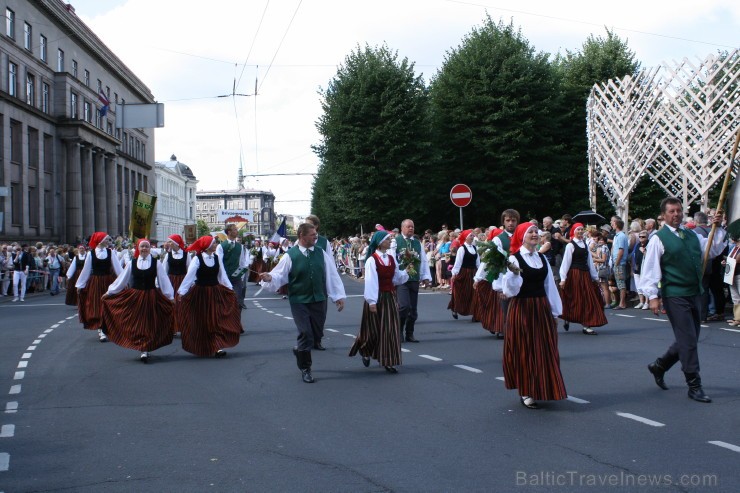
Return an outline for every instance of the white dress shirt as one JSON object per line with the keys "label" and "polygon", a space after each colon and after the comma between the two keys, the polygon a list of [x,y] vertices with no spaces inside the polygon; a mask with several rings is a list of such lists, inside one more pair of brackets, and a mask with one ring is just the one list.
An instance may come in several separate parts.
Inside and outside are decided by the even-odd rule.
{"label": "white dress shirt", "polygon": [[[558,318],[562,313],[562,302],[555,284],[551,269],[549,263],[545,262],[548,272],[545,281],[545,290],[553,316]],[[503,276],[502,286],[504,295],[508,297],[513,297],[518,294],[523,284],[523,277],[519,274],[515,274],[508,268]],[[522,246],[519,252],[524,260],[530,267],[538,269],[543,267],[543,263],[537,251],[531,252]],[[519,263],[515,256],[509,256],[509,261],[519,268]]]}
{"label": "white dress shirt", "polygon": [[596,281],[599,280],[597,271],[595,267],[591,253],[587,244],[583,240],[579,240],[574,238],[571,242],[567,244],[563,256],[560,272],[560,276],[561,282],[565,282],[572,263],[572,258],[574,251],[573,243],[576,243],[580,248],[585,248],[589,270],[592,279]]}
{"label": "white dress shirt", "polygon": [[[174,290],[165,270],[164,266],[150,255],[145,258],[141,255],[136,261],[138,270],[148,270],[151,266],[153,260],[157,266],[157,285],[164,296],[171,300],[174,300]],[[108,288],[107,294],[110,295],[118,294],[128,287],[132,287],[133,281],[132,269],[133,260],[129,262],[113,283]]]}
{"label": "white dress shirt", "polygon": [[76,260],[78,259],[84,262],[86,257],[89,254],[86,252],[82,255],[78,254],[74,257],[73,257],[69,267],[67,271],[66,276],[67,278],[71,279],[75,272],[76,272],[77,264]]}
{"label": "white dress shirt", "polygon": [[[95,255],[97,259],[104,260],[109,257],[107,248],[97,247],[86,256],[84,265],[75,286],[78,289],[84,289],[88,281],[92,271],[92,255]],[[120,275],[122,268],[120,263],[119,263],[117,255],[113,254],[111,260],[111,264],[116,276]]]}
{"label": "white dress shirt", "polygon": [[[420,259],[419,276],[419,280],[422,281],[426,280],[431,282],[432,280],[431,274],[427,259],[425,253],[424,255],[423,242],[422,245]],[[397,253],[396,248],[389,248],[387,252],[397,258]],[[405,238],[407,244],[410,244],[412,238]],[[396,240],[392,240],[392,244]]]}
{"label": "white dress shirt", "polygon": [[[200,262],[197,255],[192,257],[191,261],[188,267],[187,273],[178,290],[178,294],[184,296],[190,289],[194,285],[197,278],[197,271],[200,266]],[[217,280],[219,284],[233,290],[233,286],[229,280],[222,263],[221,257],[218,257],[219,268]],[[202,255],[203,261],[207,267],[213,267],[215,264],[215,258],[213,254],[204,253]]]}
{"label": "white dress shirt", "polygon": [[465,243],[458,249],[453,268],[451,272],[453,276],[458,275],[462,267],[464,253],[460,250],[465,249],[470,255],[476,255],[476,268],[480,266],[480,257],[477,253],[476,248],[473,244],[469,245]]}
{"label": "white dress shirt", "polygon": [[[378,278],[375,258],[372,254],[365,262],[365,278],[364,297],[368,304],[373,305],[377,304],[379,293],[379,282]],[[394,286],[401,285],[408,281],[408,274],[404,271],[399,270],[398,263],[396,260],[395,265],[395,270],[392,282]],[[376,251],[382,265],[389,266],[391,256],[387,252],[383,253]]]}
{"label": "white dress shirt", "polygon": [[[323,253],[325,272],[327,295],[334,302],[346,298],[344,287],[333,260],[328,253],[316,247],[312,247],[308,249],[299,244],[298,247],[302,255],[306,255],[306,250],[317,251]],[[277,292],[284,285],[288,284],[289,274],[292,267],[292,261],[289,254],[285,254],[280,260],[276,266],[270,271],[271,281],[260,281],[261,286],[271,292]]]}

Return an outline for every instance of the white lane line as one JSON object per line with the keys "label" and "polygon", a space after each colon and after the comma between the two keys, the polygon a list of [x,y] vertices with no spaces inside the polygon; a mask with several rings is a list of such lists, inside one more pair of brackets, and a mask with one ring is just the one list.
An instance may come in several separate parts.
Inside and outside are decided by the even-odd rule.
{"label": "white lane line", "polygon": [[709,326],[707,325],[700,325],[700,327],[705,328],[709,328]]}
{"label": "white lane line", "polygon": [[26,368],[28,365],[28,361],[20,361],[18,364],[17,368]]}
{"label": "white lane line", "polygon": [[616,316],[630,318],[635,318],[635,316],[634,315],[620,314],[613,314]]}
{"label": "white lane line", "polygon": [[9,394],[13,395],[14,394],[19,394],[21,391],[22,386],[19,384],[11,386],[9,393]]}
{"label": "white lane line", "polygon": [[645,317],[644,320],[648,320],[664,322],[668,322],[670,320],[655,318],[651,318]]}
{"label": "white lane line", "polygon": [[442,361],[442,359],[429,355],[420,355],[418,356],[433,361],[437,362]]}
{"label": "white lane line", "polygon": [[48,334],[44,333],[37,336],[40,339],[42,339],[46,337],[47,335]]}
{"label": "white lane line", "polygon": [[709,441],[708,443],[715,445],[740,453],[740,446],[734,445],[726,442],[720,441]]}
{"label": "white lane line", "polygon": [[617,415],[623,417],[630,419],[652,426],[657,427],[661,427],[665,426],[665,424],[655,421],[639,416],[629,413],[616,412]]}
{"label": "white lane line", "polygon": [[54,324],[50,326],[51,328],[44,332],[48,332],[46,333],[53,331],[50,329],[58,328],[59,326],[59,324]]}
{"label": "white lane line", "polygon": [[27,351],[34,351],[37,347],[36,345],[32,345],[27,348]]}
{"label": "white lane line", "polygon": [[497,380],[504,381],[505,383],[505,378],[503,377],[496,377]]}
{"label": "white lane line", "polygon": [[334,329],[330,329],[328,328],[324,330],[335,333],[338,333],[338,331]]}
{"label": "white lane line", "polygon": [[465,370],[474,373],[482,373],[482,370],[481,370],[471,367],[464,365],[452,365],[463,370]]}
{"label": "white lane line", "polygon": [[10,454],[3,452],[1,453],[0,454],[0,471],[8,471],[9,467]]}
{"label": "white lane line", "polygon": [[14,375],[14,380],[20,380],[24,378],[25,374],[25,372],[23,371],[16,371]]}
{"label": "white lane line", "polygon": [[13,413],[17,412],[18,406],[18,402],[16,401],[11,401],[6,404],[6,407],[5,412],[8,413]]}
{"label": "white lane line", "polygon": [[34,340],[32,344],[40,344],[42,341],[39,339],[35,339],[37,340]]}
{"label": "white lane line", "polygon": [[31,358],[32,354],[33,353],[23,353],[21,359],[27,359]]}
{"label": "white lane line", "polygon": [[288,316],[283,316],[284,318],[289,320],[293,320],[293,318]]}
{"label": "white lane line", "polygon": [[740,330],[736,329],[726,328],[719,328],[722,330],[736,332],[740,333]]}
{"label": "white lane line", "polygon": [[57,324],[62,324],[66,322],[66,320],[60,320],[62,321],[58,321]]}
{"label": "white lane line", "polygon": [[10,424],[6,425],[2,425],[0,429],[0,438],[9,438],[14,436],[15,426],[16,425]]}
{"label": "white lane line", "polygon": [[44,334],[48,334],[52,332],[53,332],[53,328],[55,328],[53,325],[52,328],[48,329],[47,328],[44,332]]}
{"label": "white lane line", "polygon": [[67,317],[66,320],[70,320],[76,318],[76,315],[72,315],[74,316]]}
{"label": "white lane line", "polygon": [[580,404],[588,404],[591,402],[579,398],[568,395],[567,400]]}
{"label": "white lane line", "polygon": [[411,351],[407,349],[403,348],[401,348],[401,351],[406,353],[410,353]]}
{"label": "white lane line", "polygon": [[355,338],[355,335],[354,334],[350,334],[344,333],[343,335],[350,337]]}
{"label": "white lane line", "polygon": [[271,310],[267,310],[267,313],[274,314],[275,312]]}

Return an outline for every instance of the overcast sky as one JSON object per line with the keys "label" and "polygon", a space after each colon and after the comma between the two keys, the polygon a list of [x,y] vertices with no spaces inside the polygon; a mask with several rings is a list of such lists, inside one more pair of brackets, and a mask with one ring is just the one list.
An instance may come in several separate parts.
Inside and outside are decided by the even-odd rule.
{"label": "overcast sky", "polygon": [[[645,67],[685,58],[703,58],[717,50],[740,46],[740,2],[728,0],[697,0],[595,2],[591,1],[427,0],[216,0],[209,2],[186,0],[71,0],[77,14],[151,90],[157,101],[165,103],[165,127],[155,131],[155,160],[162,161],[173,155],[191,167],[199,182],[199,189],[236,188],[240,157],[246,174],[279,173],[315,173],[319,163],[310,146],[320,141],[315,124],[321,113],[318,91],[327,85],[347,56],[358,44],[376,46],[384,43],[411,61],[427,83],[441,66],[448,50],[456,48],[473,27],[481,24],[487,13],[494,19],[513,20],[536,50],[551,53],[578,50],[589,34],[603,35],[605,25],[627,40]],[[249,178],[246,187],[272,191],[276,196],[276,212],[301,215],[310,213],[311,175]],[[239,82],[235,92],[249,96],[221,97],[231,94],[235,80]],[[254,97],[256,79],[259,95]]]}

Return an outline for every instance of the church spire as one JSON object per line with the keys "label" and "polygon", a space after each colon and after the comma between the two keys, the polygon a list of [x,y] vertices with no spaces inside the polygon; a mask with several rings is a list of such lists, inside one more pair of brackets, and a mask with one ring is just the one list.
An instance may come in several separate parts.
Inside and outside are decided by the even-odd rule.
{"label": "church spire", "polygon": [[242,160],[241,155],[240,157],[240,163],[238,175],[238,188],[243,190],[244,186],[244,178]]}

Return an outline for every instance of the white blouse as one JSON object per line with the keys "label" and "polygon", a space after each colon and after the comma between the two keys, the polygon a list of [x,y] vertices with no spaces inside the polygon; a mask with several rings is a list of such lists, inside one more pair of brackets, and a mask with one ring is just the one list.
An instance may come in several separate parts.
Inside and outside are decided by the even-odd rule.
{"label": "white blouse", "polygon": [[[324,261],[327,296],[334,302],[346,298],[343,284],[335,266],[334,259],[326,252],[317,247],[312,247],[312,250],[322,252],[324,256]],[[271,281],[260,281],[261,286],[271,292],[276,292],[284,285],[288,284],[289,274],[292,267],[292,261],[289,254],[285,254],[275,267],[270,271]],[[300,253],[304,254],[307,249],[300,245],[299,246]]]}
{"label": "white blouse", "polygon": [[[548,272],[545,281],[545,290],[553,316],[557,317],[562,314],[562,302],[555,284],[551,269],[549,263],[545,262]],[[503,277],[503,293],[508,297],[513,297],[518,294],[523,284],[523,277],[519,274],[515,274],[508,268]],[[537,269],[542,268],[543,264],[537,251],[531,252],[523,247],[519,252],[526,263],[531,267]],[[519,267],[519,263],[516,257],[512,255],[508,260],[514,265]]]}
{"label": "white blouse", "polygon": [[468,245],[467,243],[458,249],[453,268],[451,272],[454,277],[461,271],[463,260],[464,255],[461,251],[462,248],[464,248],[471,254],[476,255],[476,267],[479,267],[481,263],[480,261],[480,257],[477,253],[476,247],[473,245]]}
{"label": "white blouse", "polygon": [[560,276],[561,282],[565,282],[572,263],[572,258],[574,250],[573,242],[575,243],[580,247],[586,249],[587,259],[590,275],[593,280],[598,281],[598,274],[596,270],[590,250],[583,240],[574,239],[566,245],[560,270]]}
{"label": "white blouse", "polygon": [[[197,271],[200,266],[200,262],[197,256],[193,256],[188,267],[187,273],[178,290],[178,294],[184,296],[190,289],[194,285],[197,278]],[[217,257],[219,262],[218,283],[230,289],[234,289],[226,274],[220,257]],[[214,267],[216,257],[211,254],[203,253],[202,256],[204,262],[207,267]]]}
{"label": "white blouse", "polygon": [[83,263],[87,255],[87,252],[83,255],[78,254],[74,257],[73,257],[69,267],[67,271],[66,276],[68,279],[71,279],[76,271],[77,265],[76,259],[77,261],[78,257]]}
{"label": "white blouse", "polygon": [[169,271],[169,266],[168,262],[170,255],[174,259],[179,260],[186,256],[186,268],[189,267],[191,260],[191,256],[186,253],[183,249],[179,249],[177,252],[170,250],[165,256],[162,263],[163,263],[165,271],[168,275]]}
{"label": "white blouse", "polygon": [[[370,255],[365,262],[365,278],[364,297],[368,304],[372,305],[376,305],[379,295],[379,283],[374,255]],[[395,286],[403,284],[407,282],[409,276],[405,270],[401,271],[398,266],[398,262],[395,262],[395,270],[392,282]],[[382,265],[388,266],[390,262],[390,256],[386,253],[376,252],[380,258]]]}
{"label": "white blouse", "polygon": [[[84,265],[75,286],[78,289],[84,289],[88,281],[92,271],[92,255],[95,255],[97,259],[102,260],[108,258],[108,250],[105,248],[101,248],[97,247],[86,256]],[[118,260],[117,255],[113,255],[111,259],[111,264],[116,276],[120,275],[122,268]]]}
{"label": "white blouse", "polygon": [[[150,269],[152,260],[157,264],[157,285],[161,292],[170,300],[174,300],[174,292],[173,287],[168,277],[164,266],[150,255],[145,258],[141,256],[136,260],[137,266],[140,270]],[[132,269],[133,262],[129,262],[113,283],[109,287],[107,293],[109,295],[118,294],[128,287],[131,287],[133,282]]]}

